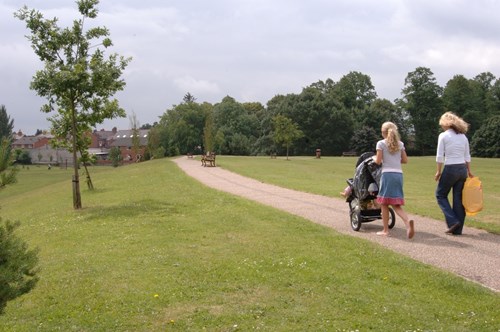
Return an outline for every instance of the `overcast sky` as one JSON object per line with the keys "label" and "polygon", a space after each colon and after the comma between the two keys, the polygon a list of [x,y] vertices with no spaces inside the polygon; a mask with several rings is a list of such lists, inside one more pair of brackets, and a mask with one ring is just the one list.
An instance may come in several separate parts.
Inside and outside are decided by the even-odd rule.
{"label": "overcast sky", "polygon": [[[258,101],[264,104],[276,94],[299,93],[305,87],[320,80],[332,79],[336,82],[351,71],[358,71],[370,76],[379,97],[393,100],[400,97],[406,75],[421,66],[430,68],[441,87],[457,73],[471,79],[481,72],[489,71],[500,78],[500,0],[241,0],[101,0],[95,24],[108,27],[114,44],[110,51],[133,59],[122,76],[128,85],[116,96],[128,115],[135,113],[140,124],[153,123],[168,109],[181,102],[188,91],[200,102],[218,103],[228,95],[240,102]],[[21,130],[26,134],[34,134],[37,129],[49,129],[48,115],[38,111],[44,102],[29,86],[32,76],[42,65],[25,37],[28,33],[24,23],[12,15],[24,5],[41,11],[46,18],[58,17],[60,26],[65,27],[79,17],[74,0],[0,0],[0,103],[6,106],[7,112],[14,120],[15,130]],[[96,129],[130,128],[130,119],[126,118],[107,121]]]}

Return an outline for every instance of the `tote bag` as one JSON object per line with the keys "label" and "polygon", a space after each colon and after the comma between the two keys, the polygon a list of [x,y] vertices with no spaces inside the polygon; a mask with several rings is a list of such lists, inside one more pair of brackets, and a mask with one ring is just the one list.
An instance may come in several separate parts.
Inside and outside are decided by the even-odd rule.
{"label": "tote bag", "polygon": [[466,212],[466,216],[473,216],[482,210],[483,206],[483,199],[482,184],[479,177],[468,177],[465,182],[462,194],[462,202]]}

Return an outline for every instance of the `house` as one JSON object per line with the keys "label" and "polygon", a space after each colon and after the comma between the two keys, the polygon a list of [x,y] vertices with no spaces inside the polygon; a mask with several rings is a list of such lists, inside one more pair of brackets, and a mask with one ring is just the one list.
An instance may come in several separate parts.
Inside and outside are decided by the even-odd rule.
{"label": "house", "polygon": [[149,129],[141,129],[137,130],[139,138],[138,142],[139,144],[139,148],[137,152],[134,149],[133,130],[129,129],[130,130],[120,130],[113,136],[112,140],[111,147],[116,147],[120,148],[121,154],[123,161],[128,162],[135,162],[143,160],[146,149],[147,148],[148,140]]}
{"label": "house", "polygon": [[37,136],[23,136],[20,138],[13,141],[12,145],[12,149],[30,149],[39,148],[49,143],[52,136],[48,135],[39,135]]}

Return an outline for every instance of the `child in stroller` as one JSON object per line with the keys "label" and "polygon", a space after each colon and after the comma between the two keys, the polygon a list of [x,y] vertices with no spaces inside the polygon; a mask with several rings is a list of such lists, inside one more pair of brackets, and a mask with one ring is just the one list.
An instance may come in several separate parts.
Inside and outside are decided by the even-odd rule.
{"label": "child in stroller", "polygon": [[[382,219],[380,206],[376,203],[376,199],[380,182],[381,172],[381,166],[376,164],[372,158],[375,154],[372,152],[364,152],[358,159],[355,172],[354,177],[346,180],[348,185],[340,195],[346,197],[346,202],[349,203],[351,226],[354,231],[359,231],[362,223],[370,222],[378,219]],[[395,214],[392,208],[389,208],[389,228],[393,228],[395,224]]]}

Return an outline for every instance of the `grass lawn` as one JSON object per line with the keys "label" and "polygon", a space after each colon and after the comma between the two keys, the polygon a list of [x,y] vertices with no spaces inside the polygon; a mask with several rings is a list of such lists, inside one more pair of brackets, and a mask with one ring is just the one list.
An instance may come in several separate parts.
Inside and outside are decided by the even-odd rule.
{"label": "grass lawn", "polygon": [[[40,250],[40,281],[32,292],[8,303],[5,315],[0,316],[1,331],[288,331],[498,331],[500,327],[500,295],[451,274],[417,262],[367,241],[340,234],[331,229],[262,205],[207,188],[185,175],[167,158],[116,168],[91,168],[95,190],[91,192],[82,186],[83,210],[72,210],[71,170],[36,168],[21,170],[18,176],[19,183],[0,191],[1,218],[22,221],[16,234]],[[322,184],[326,194],[334,196],[342,185],[340,180],[330,185]],[[290,185],[296,185],[299,173],[290,178]],[[329,160],[323,158],[317,161],[326,164]],[[331,172],[338,171],[340,167],[332,167]],[[300,164],[295,160],[285,165]]]}
{"label": "grass lawn", "polygon": [[[346,186],[345,180],[352,177],[357,157],[322,157],[318,159],[311,157],[289,157],[288,161],[284,156],[273,159],[266,157],[247,157],[217,156],[217,162],[218,166],[264,182],[302,191],[333,197],[342,198],[339,194]],[[434,157],[409,157],[409,164],[403,165],[404,177],[404,186],[406,202],[405,208],[408,212],[444,221],[444,217],[436,202],[434,194],[437,183],[433,180],[436,169]],[[500,171],[500,159],[472,158],[472,173],[481,179],[483,186],[483,193],[484,205],[483,210],[475,216],[466,218],[466,225],[484,229],[500,235]]]}

